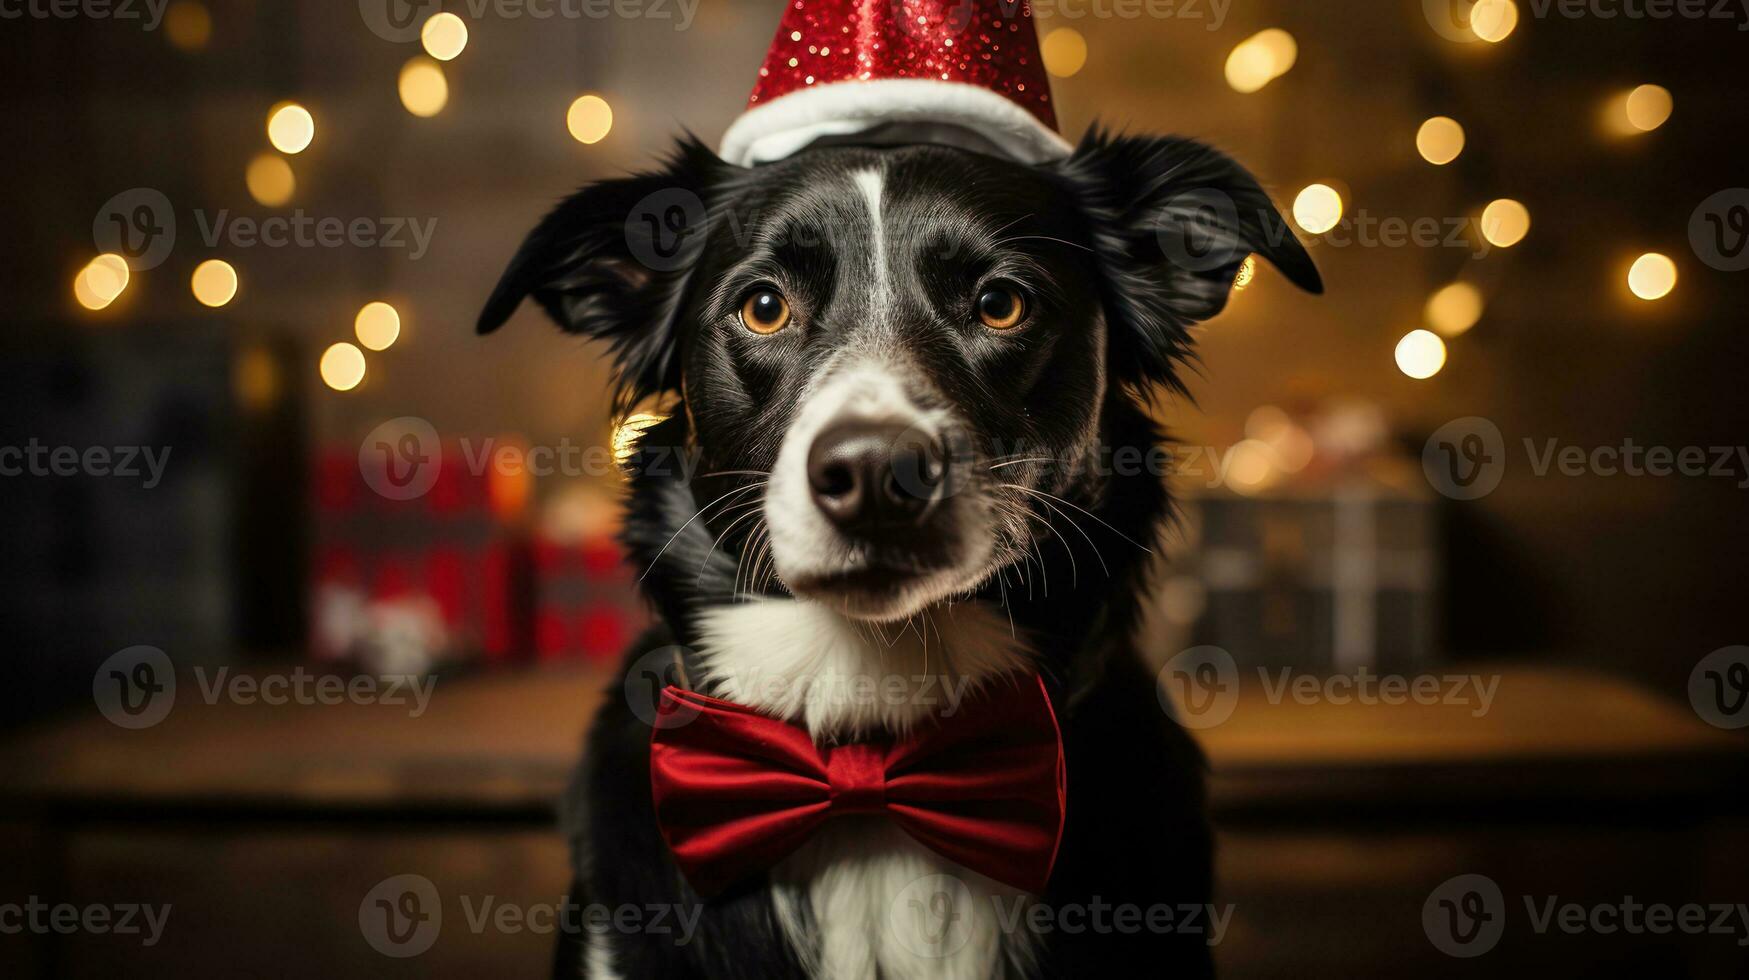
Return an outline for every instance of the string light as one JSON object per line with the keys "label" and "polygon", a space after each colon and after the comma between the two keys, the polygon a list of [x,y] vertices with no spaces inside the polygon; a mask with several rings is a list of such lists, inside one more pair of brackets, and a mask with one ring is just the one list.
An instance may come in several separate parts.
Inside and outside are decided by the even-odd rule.
{"label": "string light", "polygon": [[163,23],[167,37],[171,44],[180,50],[193,52],[205,49],[210,39],[212,28],[211,16],[206,7],[195,0],[176,0],[165,13]]}
{"label": "string light", "polygon": [[1294,200],[1292,211],[1294,219],[1301,229],[1311,234],[1320,234],[1334,228],[1342,217],[1343,205],[1340,195],[1334,188],[1322,183],[1314,183],[1301,190]]}
{"label": "string light", "polygon": [[1238,92],[1248,94],[1257,91],[1292,68],[1297,60],[1297,42],[1286,30],[1271,28],[1254,35],[1239,43],[1230,53],[1224,67],[1225,76],[1229,86]]}
{"label": "string light", "polygon": [[355,317],[355,333],[360,343],[366,348],[373,351],[384,351],[394,344],[400,335],[401,321],[398,311],[391,305],[385,302],[378,301],[366,304]]}
{"label": "string light", "polygon": [[1468,331],[1479,321],[1484,309],[1484,302],[1479,289],[1467,282],[1454,282],[1435,292],[1428,300],[1425,309],[1425,319],[1432,329],[1446,337],[1456,337]]}
{"label": "string light", "polygon": [[196,299],[205,306],[216,308],[227,304],[237,295],[239,280],[235,269],[224,260],[210,259],[198,264],[191,278],[191,290]]}
{"label": "string light", "polygon": [[1439,372],[1445,364],[1447,353],[1445,344],[1439,336],[1425,329],[1417,329],[1411,331],[1401,338],[1395,348],[1395,358],[1398,368],[1408,377],[1419,380],[1430,378]]}
{"label": "string light", "polygon": [[1042,39],[1041,53],[1046,69],[1051,75],[1062,78],[1072,77],[1082,69],[1087,61],[1088,49],[1085,39],[1080,32],[1072,28],[1065,27],[1053,30]]}
{"label": "string light", "polygon": [[1477,0],[1470,12],[1470,24],[1472,32],[1483,42],[1496,43],[1502,41],[1515,30],[1520,15],[1514,0]]}
{"label": "string light", "polygon": [[427,20],[421,29],[421,42],[426,52],[439,61],[450,61],[460,55],[469,41],[468,29],[464,21],[454,13],[440,12]]}
{"label": "string light", "polygon": [[301,152],[312,143],[315,131],[314,118],[308,110],[295,102],[285,102],[277,105],[270,110],[267,126],[269,141],[277,150],[288,155],[294,155]]}
{"label": "string light", "polygon": [[400,100],[409,113],[422,118],[427,118],[437,115],[446,106],[449,94],[447,80],[441,67],[435,60],[422,56],[416,56],[408,61],[403,67],[399,77],[398,86]]}
{"label": "string light", "polygon": [[574,139],[585,144],[594,144],[607,136],[613,126],[613,113],[607,102],[597,95],[590,94],[579,97],[571,105],[567,114],[567,128]]}
{"label": "string light", "polygon": [[1465,134],[1461,125],[1453,119],[1443,116],[1435,116],[1423,122],[1416,135],[1416,147],[1423,159],[1436,166],[1448,164],[1460,155],[1465,145]]}
{"label": "string light", "polygon": [[1510,199],[1497,199],[1486,206],[1482,214],[1481,231],[1485,239],[1495,247],[1508,248],[1520,242],[1527,234],[1530,227],[1530,218],[1527,208],[1518,201]]}
{"label": "string light", "polygon": [[1631,266],[1628,275],[1628,286],[1635,296],[1645,301],[1656,301],[1669,294],[1675,287],[1678,275],[1675,263],[1668,256],[1658,253],[1647,253],[1638,257]]}
{"label": "string light", "polygon": [[295,176],[288,162],[274,153],[262,153],[251,160],[246,170],[245,179],[248,190],[253,199],[266,207],[279,207],[289,202],[295,191],[296,183]]}
{"label": "string light", "polygon": [[331,389],[342,392],[351,390],[361,384],[366,372],[366,363],[364,353],[351,343],[340,342],[332,345],[324,352],[319,363],[319,372],[322,379]]}

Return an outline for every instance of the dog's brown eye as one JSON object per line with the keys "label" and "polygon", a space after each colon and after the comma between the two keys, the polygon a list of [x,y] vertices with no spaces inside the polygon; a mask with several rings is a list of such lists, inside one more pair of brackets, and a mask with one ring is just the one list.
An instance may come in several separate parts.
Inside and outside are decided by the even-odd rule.
{"label": "dog's brown eye", "polygon": [[743,325],[752,332],[763,335],[772,334],[782,329],[790,320],[790,309],[784,297],[773,289],[759,289],[749,295],[742,306],[740,314]]}
{"label": "dog's brown eye", "polygon": [[1025,313],[1025,303],[1014,290],[1004,287],[993,287],[982,292],[977,299],[976,307],[980,320],[986,327],[996,330],[1006,330],[1018,325]]}

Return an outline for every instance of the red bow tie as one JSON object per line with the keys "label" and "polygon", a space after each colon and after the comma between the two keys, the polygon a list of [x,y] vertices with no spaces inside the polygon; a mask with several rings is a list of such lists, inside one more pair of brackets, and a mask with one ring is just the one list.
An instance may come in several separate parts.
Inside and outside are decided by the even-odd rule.
{"label": "red bow tie", "polygon": [[968,697],[952,715],[924,722],[905,739],[817,747],[804,729],[737,704],[671,687],[664,690],[651,745],[652,790],[657,820],[681,870],[700,893],[709,896],[784,859],[833,816],[882,812],[923,845],[968,869],[1035,894],[1043,893],[1055,858],[1064,816],[1064,761],[1059,728],[1041,680],[1014,677]]}

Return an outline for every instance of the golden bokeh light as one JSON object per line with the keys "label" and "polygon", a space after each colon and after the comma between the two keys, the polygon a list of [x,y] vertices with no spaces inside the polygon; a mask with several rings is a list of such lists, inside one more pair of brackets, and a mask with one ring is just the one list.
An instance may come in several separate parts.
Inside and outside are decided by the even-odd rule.
{"label": "golden bokeh light", "polygon": [[1470,26],[1472,31],[1480,40],[1490,43],[1498,43],[1510,35],[1516,28],[1520,13],[1513,0],[1477,0],[1470,10]]}
{"label": "golden bokeh light", "polygon": [[358,386],[364,378],[366,371],[366,363],[364,353],[351,343],[340,342],[332,345],[323,353],[319,363],[319,372],[325,384],[337,391],[348,391]]}
{"label": "golden bokeh light", "polygon": [[358,313],[355,319],[355,333],[360,343],[366,348],[373,351],[385,351],[396,342],[401,332],[401,319],[397,310],[386,302],[377,301],[366,304]]}
{"label": "golden bokeh light", "polygon": [[166,35],[171,44],[181,50],[191,52],[203,50],[211,40],[212,22],[208,9],[197,0],[176,0],[165,12],[163,22]]}
{"label": "golden bokeh light", "polygon": [[1257,439],[1247,438],[1234,445],[1229,449],[1226,461],[1227,469],[1225,479],[1226,485],[1235,492],[1248,495],[1262,491],[1275,481],[1278,476],[1273,452],[1267,443]]}
{"label": "golden bokeh light", "polygon": [[1460,281],[1452,283],[1435,292],[1426,303],[1425,320],[1433,330],[1446,337],[1456,337],[1468,331],[1479,321],[1484,310],[1484,301],[1480,290],[1472,284]]}
{"label": "golden bokeh light", "polygon": [[285,102],[277,105],[270,110],[267,126],[269,141],[277,150],[288,155],[300,153],[310,145],[314,138],[315,126],[312,114],[305,107],[293,102]]}
{"label": "golden bokeh light", "polygon": [[1445,343],[1436,333],[1423,329],[1417,329],[1411,331],[1401,338],[1395,348],[1395,361],[1402,373],[1411,378],[1419,380],[1430,378],[1437,374],[1445,364],[1447,353]]}
{"label": "golden bokeh light", "polygon": [[1520,202],[1510,199],[1497,199],[1486,206],[1481,217],[1481,231],[1485,239],[1494,246],[1504,248],[1510,247],[1521,241],[1527,234],[1530,228],[1530,216],[1526,207]]}
{"label": "golden bokeh light", "polygon": [[1333,188],[1323,183],[1314,183],[1301,190],[1293,202],[1292,212],[1295,223],[1303,230],[1311,234],[1320,234],[1334,228],[1342,218],[1343,204],[1340,194]]}
{"label": "golden bokeh light", "polygon": [[1630,268],[1627,279],[1629,287],[1633,294],[1642,300],[1653,301],[1663,298],[1674,289],[1678,276],[1676,265],[1668,256],[1658,253],[1647,253],[1638,257]]}
{"label": "golden bokeh light", "polygon": [[130,271],[124,258],[114,253],[105,253],[96,257],[74,277],[74,294],[76,301],[89,310],[97,311],[108,307],[126,288],[130,280]]}
{"label": "golden bokeh light", "polygon": [[291,166],[284,158],[272,153],[262,153],[252,159],[246,169],[245,179],[249,193],[254,200],[266,207],[279,207],[289,202],[295,192],[296,180]]}
{"label": "golden bokeh light", "polygon": [[1074,76],[1084,67],[1088,56],[1088,48],[1084,36],[1076,29],[1064,27],[1053,30],[1042,39],[1041,54],[1047,71],[1055,77],[1066,78]]}
{"label": "golden bokeh light", "polygon": [[409,60],[402,68],[398,82],[399,98],[408,112],[418,117],[427,118],[437,115],[447,104],[449,93],[447,80],[441,67],[435,60],[422,56],[418,56]]}
{"label": "golden bokeh light", "polygon": [[1248,287],[1255,278],[1257,268],[1256,255],[1247,255],[1235,275],[1232,286],[1234,292],[1242,291]]}
{"label": "golden bokeh light", "polygon": [[248,409],[259,411],[272,405],[277,399],[279,392],[279,370],[270,351],[261,347],[249,347],[242,352],[234,363],[232,377],[233,390],[239,402]]}
{"label": "golden bokeh light", "polygon": [[1637,132],[1648,132],[1656,129],[1665,123],[1673,113],[1673,98],[1669,90],[1657,85],[1643,84],[1629,92],[1622,107],[1628,123]]}
{"label": "golden bokeh light", "polygon": [[454,13],[442,12],[434,15],[426,21],[421,30],[421,42],[426,52],[439,61],[449,61],[460,55],[469,41],[469,33],[465,22]]}
{"label": "golden bokeh light", "polygon": [[210,259],[198,264],[191,278],[191,290],[196,299],[205,306],[217,308],[227,304],[237,295],[239,280],[235,269],[224,260]]}
{"label": "golden bokeh light", "polygon": [[1275,27],[1258,33],[1239,43],[1230,53],[1225,64],[1224,73],[1229,86],[1240,93],[1256,92],[1291,69],[1297,60],[1297,41],[1286,31]]}
{"label": "golden bokeh light", "polygon": [[1424,121],[1416,134],[1416,147],[1423,159],[1434,165],[1444,165],[1456,159],[1461,153],[1465,145],[1465,134],[1463,128],[1456,120],[1443,116],[1435,116]]}
{"label": "golden bokeh light", "polygon": [[598,95],[588,94],[578,98],[570,106],[567,115],[567,128],[574,139],[585,144],[593,144],[606,137],[611,130],[613,123],[613,112],[608,103]]}

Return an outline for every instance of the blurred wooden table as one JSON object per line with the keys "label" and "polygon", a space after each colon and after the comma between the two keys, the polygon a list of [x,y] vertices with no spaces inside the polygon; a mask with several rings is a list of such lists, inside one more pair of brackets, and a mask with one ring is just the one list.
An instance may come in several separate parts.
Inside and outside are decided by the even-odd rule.
{"label": "blurred wooden table", "polygon": [[[446,898],[489,895],[526,905],[556,902],[567,880],[565,850],[554,827],[554,806],[576,763],[584,724],[608,691],[602,673],[534,671],[439,680],[425,713],[413,718],[411,704],[207,704],[193,680],[180,681],[176,706],[162,723],[136,732],[115,727],[95,711],[0,746],[0,808],[16,858],[5,892],[63,894],[78,902],[172,901],[177,909],[161,945],[145,951],[116,937],[33,945],[4,975],[265,975],[287,956],[298,956],[300,976],[522,975],[542,970],[552,937],[446,925],[438,947],[411,961],[380,957],[360,937],[359,902],[376,881],[408,871],[433,879]],[[1676,867],[1686,876],[1697,859],[1682,835],[1723,828],[1733,854],[1749,854],[1739,833],[1749,766],[1743,739],[1707,726],[1684,706],[1605,677],[1558,669],[1509,669],[1484,716],[1471,704],[1271,703],[1261,684],[1246,685],[1229,720],[1196,733],[1210,757],[1213,806],[1221,830],[1223,894],[1240,909],[1221,955],[1230,976],[1361,975],[1431,951],[1418,929],[1421,897],[1450,874],[1485,870],[1502,877],[1545,863],[1530,887],[1551,890],[1598,883],[1573,869],[1612,862],[1604,893],[1630,882],[1654,892]],[[1388,943],[1330,934],[1356,919],[1397,922]],[[1461,963],[1434,959],[1418,969],[1436,974]],[[1307,944],[1325,958],[1308,973]],[[463,912],[452,898],[445,908],[459,924]]]}

